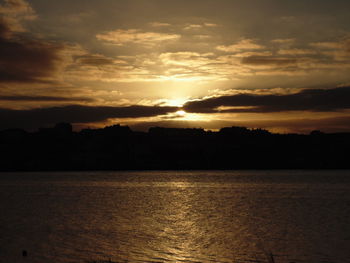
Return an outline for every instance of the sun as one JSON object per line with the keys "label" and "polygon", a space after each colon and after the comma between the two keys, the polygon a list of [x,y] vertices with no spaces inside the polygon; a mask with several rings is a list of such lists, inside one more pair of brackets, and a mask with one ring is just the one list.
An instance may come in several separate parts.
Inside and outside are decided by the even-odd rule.
{"label": "sun", "polygon": [[184,110],[180,110],[176,112],[177,115],[183,117],[187,114],[186,113]]}
{"label": "sun", "polygon": [[166,117],[172,120],[187,121],[208,121],[212,119],[207,116],[202,114],[190,113],[183,110],[178,110],[178,111],[170,113],[167,114]]}

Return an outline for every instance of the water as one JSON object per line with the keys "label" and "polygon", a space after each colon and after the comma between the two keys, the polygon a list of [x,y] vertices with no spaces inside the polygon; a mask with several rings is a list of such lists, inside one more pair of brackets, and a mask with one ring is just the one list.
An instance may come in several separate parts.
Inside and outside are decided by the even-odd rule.
{"label": "water", "polygon": [[[265,253],[274,253],[276,262],[350,262],[350,171],[213,171],[155,172],[144,172],[6,173],[0,173],[0,262],[83,262],[95,260],[111,260],[115,262],[253,262],[265,259]],[[28,257],[22,258],[22,249],[28,250]]]}

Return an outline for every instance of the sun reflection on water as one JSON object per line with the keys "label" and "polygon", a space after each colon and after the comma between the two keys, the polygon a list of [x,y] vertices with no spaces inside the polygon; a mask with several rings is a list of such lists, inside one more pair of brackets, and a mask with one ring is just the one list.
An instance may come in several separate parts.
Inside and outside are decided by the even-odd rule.
{"label": "sun reflection on water", "polygon": [[192,182],[187,181],[172,181],[168,183],[171,193],[170,203],[169,201],[166,207],[164,207],[166,219],[169,223],[165,226],[164,232],[165,236],[169,237],[167,246],[163,249],[168,252],[169,259],[176,261],[176,262],[190,260],[195,258],[193,251],[195,247],[194,240],[195,236],[199,233],[199,230],[195,218],[196,216],[192,209],[194,190]]}

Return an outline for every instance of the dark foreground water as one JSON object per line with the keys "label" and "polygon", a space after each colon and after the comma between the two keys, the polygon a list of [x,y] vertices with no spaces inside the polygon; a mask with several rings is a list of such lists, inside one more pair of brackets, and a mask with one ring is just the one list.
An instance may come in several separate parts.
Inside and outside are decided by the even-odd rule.
{"label": "dark foreground water", "polygon": [[[250,262],[264,259],[264,251],[274,253],[276,262],[350,262],[350,171],[237,171],[153,172],[91,172],[61,173],[0,173],[0,263],[33,262],[83,262],[94,260],[111,260],[117,262]],[[28,258],[22,258],[22,249],[28,250]]]}

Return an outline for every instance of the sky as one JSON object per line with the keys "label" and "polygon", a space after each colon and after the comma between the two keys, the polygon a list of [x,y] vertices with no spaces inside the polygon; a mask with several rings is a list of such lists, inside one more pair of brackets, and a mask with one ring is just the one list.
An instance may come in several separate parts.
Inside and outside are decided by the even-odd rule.
{"label": "sky", "polygon": [[135,130],[146,130],[152,126],[175,127],[194,127],[214,130],[229,126],[245,126],[251,128],[262,128],[281,133],[307,133],[316,129],[328,132],[350,132],[350,18],[348,14],[350,4],[349,0],[202,0],[49,0],[0,0],[0,129],[15,128],[34,129],[51,126],[59,122],[71,122],[76,130],[89,127],[94,128],[117,124],[128,125]]}

